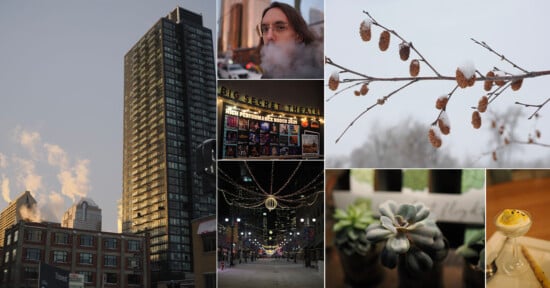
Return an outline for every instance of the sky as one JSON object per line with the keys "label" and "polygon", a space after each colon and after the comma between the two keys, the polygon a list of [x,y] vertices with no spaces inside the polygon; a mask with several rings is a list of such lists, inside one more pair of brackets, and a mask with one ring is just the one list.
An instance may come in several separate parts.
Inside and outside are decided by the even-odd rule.
{"label": "sky", "polygon": [[[499,57],[472,42],[470,38],[484,41],[518,65],[530,71],[548,70],[550,66],[548,54],[550,43],[546,36],[550,21],[547,14],[550,9],[548,1],[476,1],[466,0],[458,2],[429,0],[409,1],[343,1],[326,1],[325,12],[325,54],[335,62],[356,71],[379,77],[408,76],[408,63],[399,60],[397,39],[392,35],[389,49],[382,53],[378,47],[378,38],[382,30],[373,26],[372,41],[363,43],[359,35],[360,22],[368,18],[362,11],[368,11],[378,22],[397,32],[416,47],[441,74],[454,76],[456,68],[469,61],[484,74],[495,66],[512,73],[520,73],[511,66],[501,61]],[[405,82],[374,82],[369,85],[370,91],[365,97],[355,97],[351,89],[325,103],[325,134],[326,159],[344,156],[349,157],[352,150],[360,147],[375,133],[384,133],[384,128],[413,119],[426,124],[426,137],[419,139],[428,145],[428,129],[439,113],[434,106],[437,97],[449,93],[457,83],[448,81],[418,82],[396,94],[382,106],[378,106],[366,114],[352,126],[337,144],[335,140],[354,118],[379,98],[400,87]],[[479,98],[485,94],[480,81],[470,88],[457,90],[446,108],[451,124],[451,134],[443,137],[443,146],[436,153],[449,153],[460,160],[464,167],[492,167],[500,165],[484,154],[493,150],[496,144],[489,142],[489,112],[505,113],[517,101],[535,104],[541,103],[549,97],[546,84],[549,76],[525,80],[521,89],[515,92],[508,90],[490,105],[487,113],[482,115],[483,127],[478,130],[473,129],[471,123],[472,106],[477,106]],[[550,105],[540,111],[541,118],[537,121],[526,119],[535,109],[520,108],[524,111],[518,135],[523,141],[538,128],[541,132],[540,142],[550,144],[550,126],[544,125],[550,116]],[[550,149],[524,145],[509,156],[516,160],[527,162],[550,158]],[[420,76],[433,76],[425,65],[421,65]],[[338,69],[325,64],[325,78]],[[334,94],[326,87],[325,92],[326,99]]]}
{"label": "sky", "polygon": [[102,210],[103,230],[117,232],[117,203],[122,193],[123,58],[125,54],[147,31],[157,21],[179,6],[203,15],[203,22],[207,28],[215,29],[215,0],[203,1],[173,1],[169,0],[153,1],[40,1],[36,0],[24,1],[9,0],[0,2],[0,211],[24,191],[29,189],[40,204],[42,218],[51,221],[59,221],[66,210],[83,196],[93,199]]}

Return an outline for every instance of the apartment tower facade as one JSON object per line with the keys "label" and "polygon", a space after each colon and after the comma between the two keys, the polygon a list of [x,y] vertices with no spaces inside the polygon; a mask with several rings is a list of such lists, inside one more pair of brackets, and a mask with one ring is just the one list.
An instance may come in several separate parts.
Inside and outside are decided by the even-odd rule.
{"label": "apartment tower facade", "polygon": [[185,279],[193,269],[191,220],[214,214],[216,207],[214,190],[208,188],[197,165],[201,144],[207,140],[215,138],[216,108],[216,82],[212,34],[211,30],[203,26],[202,15],[178,7],[165,17],[156,22],[134,46],[125,54],[124,73],[124,125],[123,168],[122,230],[126,233],[150,234],[151,279],[157,283]]}

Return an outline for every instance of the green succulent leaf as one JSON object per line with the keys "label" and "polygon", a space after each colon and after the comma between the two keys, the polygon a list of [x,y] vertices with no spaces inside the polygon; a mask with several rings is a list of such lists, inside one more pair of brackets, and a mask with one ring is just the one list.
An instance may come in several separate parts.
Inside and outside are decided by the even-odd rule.
{"label": "green succulent leaf", "polygon": [[388,201],[383,202],[379,207],[380,214],[389,217],[390,219],[394,219],[397,208],[397,206],[396,202],[392,200],[388,200]]}
{"label": "green succulent leaf", "polygon": [[386,244],[386,247],[392,251],[399,254],[405,253],[409,250],[410,246],[410,243],[405,234],[399,234],[395,237],[389,238]]}
{"label": "green succulent leaf", "polygon": [[385,246],[381,253],[381,263],[385,266],[391,269],[395,268],[397,265],[398,258],[398,254],[390,250],[386,247]]}
{"label": "green succulent leaf", "polygon": [[378,242],[386,239],[390,237],[390,236],[394,234],[390,231],[386,229],[382,228],[373,228],[375,229],[368,230],[366,234],[366,239],[369,241],[374,242]]}
{"label": "green succulent leaf", "polygon": [[399,206],[397,213],[397,214],[402,216],[405,221],[410,222],[414,221],[415,219],[416,214],[416,210],[415,206],[408,204],[403,204]]}

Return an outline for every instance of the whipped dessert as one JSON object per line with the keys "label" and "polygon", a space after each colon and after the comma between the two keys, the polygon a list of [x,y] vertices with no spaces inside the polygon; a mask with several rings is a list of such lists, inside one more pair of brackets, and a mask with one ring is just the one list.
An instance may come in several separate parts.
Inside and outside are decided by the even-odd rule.
{"label": "whipped dessert", "polygon": [[497,217],[495,222],[497,229],[507,236],[510,237],[517,237],[525,234],[529,229],[532,223],[531,217],[526,211],[515,209],[504,209]]}

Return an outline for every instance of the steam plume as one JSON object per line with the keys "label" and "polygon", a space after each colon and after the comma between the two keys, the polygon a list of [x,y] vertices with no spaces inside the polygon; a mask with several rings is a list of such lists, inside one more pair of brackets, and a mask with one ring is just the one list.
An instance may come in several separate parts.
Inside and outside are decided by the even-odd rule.
{"label": "steam plume", "polygon": [[261,54],[262,67],[265,73],[263,78],[323,78],[323,48],[321,43],[313,43],[306,45],[303,43],[273,43],[271,42],[262,47]]}
{"label": "steam plume", "polygon": [[7,178],[3,173],[2,177],[1,188],[2,198],[3,198],[5,202],[9,203],[11,202],[9,184],[9,178]]}

